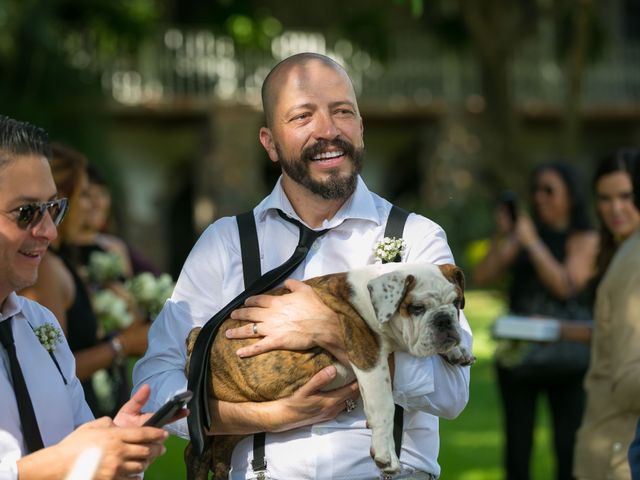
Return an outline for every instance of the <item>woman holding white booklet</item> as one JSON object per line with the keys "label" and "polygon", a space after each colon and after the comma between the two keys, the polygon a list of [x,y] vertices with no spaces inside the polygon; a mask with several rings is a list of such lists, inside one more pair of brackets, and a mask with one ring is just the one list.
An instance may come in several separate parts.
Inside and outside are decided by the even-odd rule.
{"label": "woman holding white booklet", "polygon": [[[486,256],[476,268],[474,279],[478,285],[488,284],[509,277],[509,311],[513,315],[572,321],[589,321],[591,317],[591,302],[585,288],[592,277],[599,236],[589,225],[587,209],[574,170],[562,161],[540,165],[531,175],[531,216],[521,211],[512,216],[506,204],[501,204],[496,213],[496,231]],[[505,432],[505,471],[507,480],[528,480],[537,402],[541,394],[547,397],[553,418],[557,479],[572,479],[572,462],[575,432],[581,420],[584,402],[582,382],[589,360],[589,347],[586,343],[510,341],[496,354],[496,371],[503,404]]]}

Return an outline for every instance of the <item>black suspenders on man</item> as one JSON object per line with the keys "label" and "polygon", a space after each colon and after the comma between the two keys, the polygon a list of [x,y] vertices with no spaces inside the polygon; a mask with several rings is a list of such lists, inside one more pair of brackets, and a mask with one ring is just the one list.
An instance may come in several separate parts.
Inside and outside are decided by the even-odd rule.
{"label": "black suspenders on man", "polygon": [[[260,253],[256,226],[253,211],[248,211],[236,217],[239,230],[244,282],[245,288],[249,286],[261,276]],[[408,212],[394,205],[390,212],[385,229],[384,237],[395,238],[402,238],[406,221],[409,214]],[[265,432],[254,434],[254,446],[252,468],[255,473],[265,472],[267,467],[265,456]],[[394,419],[394,439],[398,458],[400,457],[403,427],[403,408],[396,404]],[[400,262],[402,258],[398,257],[392,261]]]}

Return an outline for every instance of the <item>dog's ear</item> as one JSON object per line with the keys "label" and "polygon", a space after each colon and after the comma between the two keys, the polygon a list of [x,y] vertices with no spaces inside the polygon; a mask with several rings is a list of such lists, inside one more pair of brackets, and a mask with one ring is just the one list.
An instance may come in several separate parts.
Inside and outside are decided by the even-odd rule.
{"label": "dog's ear", "polygon": [[465,285],[465,280],[463,271],[458,267],[454,265],[450,264],[446,264],[442,265],[438,265],[444,277],[450,282],[457,286],[458,293],[458,297],[460,301],[459,309],[463,309],[465,305],[465,299],[464,295]]}
{"label": "dog's ear", "polygon": [[414,275],[409,275],[396,271],[384,274],[369,281],[367,286],[374,309],[378,320],[381,324],[389,321],[394,314],[399,308],[403,300],[407,294],[415,285],[416,281]]}

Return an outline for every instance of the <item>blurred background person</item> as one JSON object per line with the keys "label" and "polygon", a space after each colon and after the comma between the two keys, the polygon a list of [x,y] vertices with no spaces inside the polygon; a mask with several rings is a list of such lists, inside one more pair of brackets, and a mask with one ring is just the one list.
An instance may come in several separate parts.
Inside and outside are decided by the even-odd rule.
{"label": "blurred background person", "polygon": [[89,267],[91,255],[95,251],[112,253],[118,256],[122,263],[122,278],[129,278],[136,274],[143,272],[150,272],[156,275],[160,275],[161,271],[117,234],[112,215],[112,196],[110,188],[106,180],[94,166],[88,165],[87,169],[88,179],[88,186],[87,193],[89,202],[91,206],[91,215],[86,215],[76,238],[72,239],[77,249],[79,264],[85,267]]}
{"label": "blurred background person", "polygon": [[600,222],[600,243],[596,266],[595,284],[600,282],[610,262],[621,243],[634,233],[640,224],[640,214],[634,202],[633,177],[636,173],[638,160],[638,150],[628,149],[620,149],[602,158],[595,171],[593,181],[593,189],[595,198],[597,215]]}
{"label": "blurred background person", "polygon": [[91,214],[85,215],[77,236],[72,240],[77,249],[78,260],[81,265],[87,266],[91,255],[94,251],[107,252],[117,255],[122,263],[122,278],[129,278],[134,274],[129,253],[126,243],[118,237],[110,233],[111,219],[111,205],[112,201],[109,189],[104,179],[93,166],[88,165],[86,169],[88,182],[87,187],[87,200],[90,206]]}
{"label": "blurred background person", "polygon": [[[570,321],[588,321],[591,317],[591,302],[585,288],[592,277],[598,242],[597,233],[591,228],[576,172],[565,162],[552,162],[538,166],[531,174],[531,217],[521,210],[513,217],[504,203],[499,205],[496,214],[496,230],[486,255],[479,263],[474,273],[474,279],[478,285],[485,285],[509,277],[509,311],[515,315],[548,317]],[[588,364],[589,350],[588,344],[562,341],[548,343],[517,341],[506,341],[496,353],[496,371],[502,403],[505,434],[504,457],[505,475],[508,480],[526,480],[530,478],[530,461],[537,404],[541,393],[546,395],[553,419],[553,436],[557,479],[571,479],[575,433],[582,417],[584,398],[582,383]]]}
{"label": "blurred background person", "polygon": [[[63,329],[76,360],[77,377],[81,380],[87,402],[95,416],[110,415],[129,399],[131,387],[125,361],[128,357],[141,355],[146,351],[148,324],[140,319],[134,320],[129,327],[106,338],[102,338],[87,286],[77,271],[77,252],[73,245],[87,217],[92,215],[88,194],[88,180],[85,157],[64,145],[53,144],[51,166],[59,196],[69,198],[69,212],[64,223],[58,228],[58,236],[42,260],[37,281],[33,286],[24,290],[20,293],[38,302],[53,312]],[[111,391],[104,392],[100,400],[91,377],[102,369],[108,369],[110,373],[108,387]]]}
{"label": "blurred background person", "polygon": [[598,215],[602,224],[602,244],[598,260],[599,283],[596,296],[594,329],[591,350],[591,364],[585,380],[587,403],[583,420],[577,435],[574,473],[579,480],[598,479],[629,480],[631,476],[628,453],[640,411],[640,310],[640,196],[636,194],[640,180],[638,165],[640,158],[638,151],[620,150],[602,160],[595,173],[594,182]]}

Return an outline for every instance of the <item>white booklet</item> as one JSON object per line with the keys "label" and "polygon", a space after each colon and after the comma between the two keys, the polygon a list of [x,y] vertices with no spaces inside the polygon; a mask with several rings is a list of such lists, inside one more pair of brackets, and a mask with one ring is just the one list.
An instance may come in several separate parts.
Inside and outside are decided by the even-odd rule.
{"label": "white booklet", "polygon": [[552,318],[532,317],[513,315],[505,315],[497,318],[493,326],[493,336],[497,338],[527,340],[549,342],[558,340],[560,336],[560,321]]}

